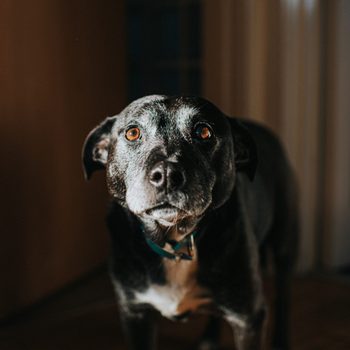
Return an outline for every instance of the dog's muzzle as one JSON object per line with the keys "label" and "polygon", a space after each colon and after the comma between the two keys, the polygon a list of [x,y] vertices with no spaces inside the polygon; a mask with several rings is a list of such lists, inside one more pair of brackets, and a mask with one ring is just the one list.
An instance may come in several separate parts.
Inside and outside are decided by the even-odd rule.
{"label": "dog's muzzle", "polygon": [[153,218],[153,219],[166,226],[169,226],[174,224],[188,216],[188,213],[168,203],[163,203],[147,210],[146,211],[146,215]]}

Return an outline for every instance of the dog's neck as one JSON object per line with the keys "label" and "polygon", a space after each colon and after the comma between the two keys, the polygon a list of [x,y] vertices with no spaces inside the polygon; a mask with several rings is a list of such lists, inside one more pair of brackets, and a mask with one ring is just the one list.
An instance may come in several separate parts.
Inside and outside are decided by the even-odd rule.
{"label": "dog's neck", "polygon": [[[182,260],[193,260],[195,257],[195,237],[198,236],[198,231],[189,230],[194,226],[194,223],[183,225],[182,226],[180,221],[179,224],[164,228],[158,225],[156,228],[158,231],[155,235],[155,231],[146,231],[145,226],[141,223],[141,229],[148,245],[152,250],[160,256],[178,262]],[[154,229],[154,224],[152,223],[151,227]]]}

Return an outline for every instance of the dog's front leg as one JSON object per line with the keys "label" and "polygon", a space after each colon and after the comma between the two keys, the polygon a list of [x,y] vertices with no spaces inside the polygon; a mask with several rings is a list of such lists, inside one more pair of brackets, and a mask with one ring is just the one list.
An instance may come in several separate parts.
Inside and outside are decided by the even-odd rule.
{"label": "dog's front leg", "polygon": [[121,319],[126,340],[129,350],[152,350],[156,348],[156,333],[155,320],[154,313],[150,310],[138,310],[137,312],[121,311]]}
{"label": "dog's front leg", "polygon": [[226,319],[229,323],[233,329],[234,334],[234,338],[237,350],[258,350],[262,349],[264,328],[265,320],[265,310],[261,310],[253,316],[245,320],[237,318],[238,317],[227,316]]}

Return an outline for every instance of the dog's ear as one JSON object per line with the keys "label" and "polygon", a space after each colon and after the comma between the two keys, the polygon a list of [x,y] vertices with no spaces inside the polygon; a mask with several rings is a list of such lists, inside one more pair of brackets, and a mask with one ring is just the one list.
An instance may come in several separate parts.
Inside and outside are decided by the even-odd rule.
{"label": "dog's ear", "polygon": [[112,117],[108,117],[99,125],[92,130],[87,137],[84,144],[82,153],[84,174],[86,179],[89,179],[94,171],[101,169],[104,169],[107,162],[108,154],[111,138],[111,130],[113,126],[116,119],[116,116]]}
{"label": "dog's ear", "polygon": [[228,117],[229,123],[230,123],[234,146],[234,155],[236,170],[242,172],[246,173],[249,179],[253,181],[258,163],[257,148],[256,144],[254,139],[245,126],[239,120]]}

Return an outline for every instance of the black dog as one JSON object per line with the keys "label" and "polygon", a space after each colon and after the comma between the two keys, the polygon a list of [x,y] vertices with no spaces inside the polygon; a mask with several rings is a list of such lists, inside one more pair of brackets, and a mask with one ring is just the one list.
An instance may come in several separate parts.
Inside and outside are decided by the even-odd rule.
{"label": "black dog", "polygon": [[168,318],[175,320],[185,319],[194,311],[210,311],[212,316],[199,348],[214,349],[218,340],[218,314],[227,320],[233,327],[237,349],[260,349],[266,310],[260,274],[259,257],[269,248],[274,259],[276,276],[276,292],[274,348],[288,349],[287,332],[289,277],[295,254],[297,227],[296,192],[291,171],[280,144],[270,132],[255,124],[227,117],[209,101],[196,97],[171,97],[156,95],[142,98],[132,103],[118,115],[107,119],[90,133],[84,145],[83,158],[85,173],[88,179],[96,169],[106,168],[108,189],[114,201],[108,222],[112,237],[113,251],[111,269],[112,279],[119,302],[122,318],[131,348],[144,350],[154,348],[153,323],[150,310],[155,309]]}

